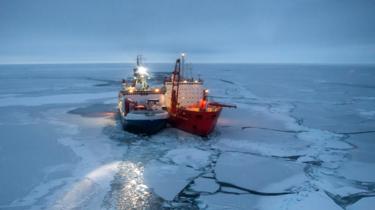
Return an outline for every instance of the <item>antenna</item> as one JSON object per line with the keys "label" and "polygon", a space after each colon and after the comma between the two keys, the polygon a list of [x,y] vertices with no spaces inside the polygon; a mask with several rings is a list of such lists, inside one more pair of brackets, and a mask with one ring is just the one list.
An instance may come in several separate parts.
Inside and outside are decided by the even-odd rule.
{"label": "antenna", "polygon": [[137,55],[137,66],[138,66],[142,65],[143,61],[142,63],[142,55]]}
{"label": "antenna", "polygon": [[180,64],[181,68],[179,69],[181,69],[181,73],[182,77],[185,77],[185,71],[184,73],[185,67],[185,61],[186,53],[181,53],[181,63]]}
{"label": "antenna", "polygon": [[190,62],[186,64],[186,67],[187,77],[191,78],[193,80],[192,64],[192,63]]}
{"label": "antenna", "polygon": [[180,78],[181,68],[181,59],[177,59],[176,61],[175,68],[173,72],[172,83],[171,103],[171,111],[173,114],[177,114],[178,99],[179,89]]}

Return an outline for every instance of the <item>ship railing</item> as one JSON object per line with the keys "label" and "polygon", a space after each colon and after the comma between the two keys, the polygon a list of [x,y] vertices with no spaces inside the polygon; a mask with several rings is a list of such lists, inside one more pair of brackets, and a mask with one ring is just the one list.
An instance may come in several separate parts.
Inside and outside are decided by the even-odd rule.
{"label": "ship railing", "polygon": [[[203,80],[199,79],[196,80],[191,78],[192,79],[181,79],[179,83],[180,85],[183,84],[202,84],[203,82]],[[167,83],[171,83],[173,82],[171,78],[166,79],[164,82]]]}
{"label": "ship railing", "polygon": [[153,90],[137,90],[133,91],[123,90],[121,92],[122,95],[141,95],[158,94],[163,94],[166,92],[161,89],[157,90],[159,91]]}

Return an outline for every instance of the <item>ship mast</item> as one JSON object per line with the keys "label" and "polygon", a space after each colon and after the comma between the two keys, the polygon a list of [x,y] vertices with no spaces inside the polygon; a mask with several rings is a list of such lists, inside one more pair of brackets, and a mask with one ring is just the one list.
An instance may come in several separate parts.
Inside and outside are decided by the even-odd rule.
{"label": "ship mast", "polygon": [[185,58],[186,54],[185,53],[181,53],[181,65],[180,63],[181,73],[180,74],[183,79],[185,76]]}
{"label": "ship mast", "polygon": [[137,56],[137,62],[136,60],[137,66],[140,66],[142,63],[142,56],[140,55]]}
{"label": "ship mast", "polygon": [[172,87],[171,104],[171,112],[174,114],[178,113],[177,112],[178,99],[179,87],[181,72],[181,60],[177,58],[176,62],[172,77]]}
{"label": "ship mast", "polygon": [[148,70],[143,64],[141,55],[138,55],[137,58],[137,64],[135,68],[134,69],[134,73],[135,87],[140,90],[144,91],[148,89],[148,87],[149,87],[147,82],[149,75]]}

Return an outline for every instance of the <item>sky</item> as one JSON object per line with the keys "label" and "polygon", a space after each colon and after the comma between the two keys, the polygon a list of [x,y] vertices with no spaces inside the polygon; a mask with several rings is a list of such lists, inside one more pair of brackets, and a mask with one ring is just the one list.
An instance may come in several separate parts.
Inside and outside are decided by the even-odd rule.
{"label": "sky", "polygon": [[369,0],[12,0],[11,0],[0,0],[0,63],[45,63],[128,62],[133,61],[138,54],[142,54],[148,62],[173,62],[181,52],[186,52],[193,62],[246,63],[375,63],[375,0]]}

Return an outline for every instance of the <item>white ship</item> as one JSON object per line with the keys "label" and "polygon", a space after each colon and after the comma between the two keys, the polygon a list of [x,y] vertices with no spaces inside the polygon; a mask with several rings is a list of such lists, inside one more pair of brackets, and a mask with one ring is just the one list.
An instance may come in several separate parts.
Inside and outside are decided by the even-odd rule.
{"label": "white ship", "polygon": [[143,65],[141,56],[137,56],[137,64],[133,71],[133,80],[129,81],[123,80],[122,89],[119,93],[118,100],[118,108],[120,113],[122,125],[125,130],[135,133],[153,134],[159,131],[165,127],[168,119],[168,113],[165,104],[165,92],[162,88],[156,87],[149,87],[148,82],[149,76],[148,69]]}

